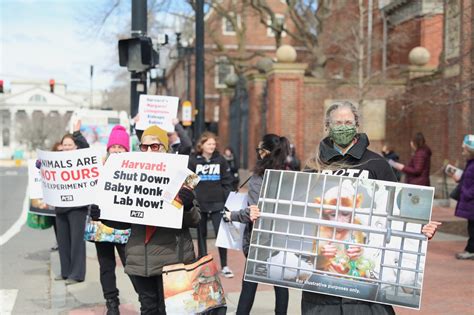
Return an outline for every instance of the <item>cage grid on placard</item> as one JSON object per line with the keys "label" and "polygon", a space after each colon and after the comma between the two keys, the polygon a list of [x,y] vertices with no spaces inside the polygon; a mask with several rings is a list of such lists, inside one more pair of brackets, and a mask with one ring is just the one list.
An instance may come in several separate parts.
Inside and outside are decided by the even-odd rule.
{"label": "cage grid on placard", "polygon": [[[407,214],[402,185],[365,179],[321,174],[286,171],[266,170],[259,200],[261,216],[253,230],[245,276],[246,280],[287,286],[306,290],[305,284],[312,275],[327,275],[335,281],[350,281],[355,285],[367,284],[376,287],[374,298],[366,298],[383,303],[419,308],[426,250],[426,238],[421,232],[421,227],[429,221],[431,207],[420,214]],[[329,244],[339,249],[337,254],[330,262],[321,252]],[[362,253],[356,258],[350,258],[347,253],[354,248]],[[338,267],[335,263],[338,257],[342,264]],[[416,197],[411,189],[412,201]],[[360,267],[366,263],[365,271]],[[366,299],[359,297],[347,296],[352,298]]]}

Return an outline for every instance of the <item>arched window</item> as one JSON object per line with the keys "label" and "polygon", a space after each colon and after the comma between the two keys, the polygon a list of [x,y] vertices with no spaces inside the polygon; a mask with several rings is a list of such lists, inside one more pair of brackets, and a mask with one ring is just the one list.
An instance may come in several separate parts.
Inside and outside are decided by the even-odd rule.
{"label": "arched window", "polygon": [[31,96],[29,100],[30,103],[46,103],[47,101],[45,97],[41,95],[37,94],[36,94],[32,96]]}

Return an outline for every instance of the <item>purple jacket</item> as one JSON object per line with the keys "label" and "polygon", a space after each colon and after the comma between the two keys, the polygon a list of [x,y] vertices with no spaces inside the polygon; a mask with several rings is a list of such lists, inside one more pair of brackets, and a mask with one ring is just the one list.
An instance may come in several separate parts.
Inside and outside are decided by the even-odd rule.
{"label": "purple jacket", "polygon": [[460,194],[460,198],[457,204],[455,211],[455,215],[459,217],[465,218],[469,220],[474,220],[474,159],[470,159],[467,163],[466,167],[462,176],[461,190]]}
{"label": "purple jacket", "polygon": [[429,175],[430,175],[431,153],[431,149],[426,145],[416,150],[416,151],[409,162],[401,171],[406,174],[406,182],[409,184],[428,186],[430,186],[430,180]]}

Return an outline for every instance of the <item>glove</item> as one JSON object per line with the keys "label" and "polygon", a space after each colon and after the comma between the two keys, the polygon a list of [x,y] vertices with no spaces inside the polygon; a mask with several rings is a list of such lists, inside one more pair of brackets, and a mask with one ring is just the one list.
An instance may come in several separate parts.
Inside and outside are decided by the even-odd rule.
{"label": "glove", "polygon": [[37,169],[41,169],[41,160],[37,159],[35,163],[35,165]]}
{"label": "glove", "polygon": [[193,192],[189,189],[182,187],[178,193],[178,196],[180,200],[181,200],[183,205],[184,211],[189,211],[193,206],[193,201],[195,197],[194,196]]}
{"label": "glove", "polygon": [[91,219],[95,221],[99,220],[101,212],[99,206],[95,204],[91,204],[90,207],[90,215]]}

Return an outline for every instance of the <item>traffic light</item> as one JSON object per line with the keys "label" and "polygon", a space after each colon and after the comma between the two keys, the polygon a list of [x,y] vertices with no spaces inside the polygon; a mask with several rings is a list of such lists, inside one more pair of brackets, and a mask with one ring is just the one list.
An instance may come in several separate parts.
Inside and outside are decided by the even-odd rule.
{"label": "traffic light", "polygon": [[133,38],[119,40],[118,44],[119,54],[119,62],[120,66],[127,67],[129,72],[142,72],[154,67],[159,61],[157,52],[153,48],[152,40],[148,37],[135,37]]}
{"label": "traffic light", "polygon": [[49,81],[50,91],[52,93],[54,93],[55,84],[55,80],[54,79],[50,79]]}

